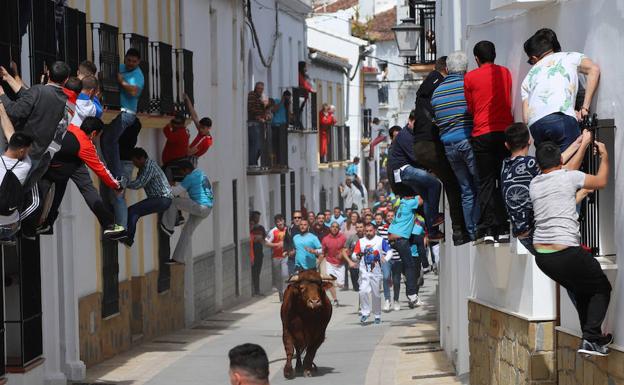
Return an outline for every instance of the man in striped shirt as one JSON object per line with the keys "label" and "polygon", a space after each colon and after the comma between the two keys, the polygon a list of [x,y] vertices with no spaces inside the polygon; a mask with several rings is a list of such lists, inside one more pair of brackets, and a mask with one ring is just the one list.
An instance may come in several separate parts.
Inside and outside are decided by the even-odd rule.
{"label": "man in striped shirt", "polygon": [[464,76],[467,70],[467,58],[464,52],[456,51],[449,55],[447,59],[447,65],[448,75],[434,92],[431,99],[431,103],[433,107],[435,116],[435,122],[439,128],[440,139],[444,145],[447,158],[458,180],[461,192],[464,217],[467,229],[472,239],[476,240],[476,233],[479,216],[479,208],[476,202],[477,191],[476,187],[477,177],[476,163],[471,145],[469,141],[473,127],[473,121],[464,95]]}
{"label": "man in striped shirt", "polygon": [[138,147],[133,149],[131,155],[131,159],[133,163],[139,170],[138,174],[136,179],[128,183],[127,188],[136,190],[144,188],[147,198],[133,205],[128,208],[128,217],[126,231],[118,240],[130,248],[134,241],[134,237],[136,229],[136,225],[140,217],[155,213],[161,213],[167,210],[172,202],[172,191],[164,172],[153,159],[150,159],[144,149]]}

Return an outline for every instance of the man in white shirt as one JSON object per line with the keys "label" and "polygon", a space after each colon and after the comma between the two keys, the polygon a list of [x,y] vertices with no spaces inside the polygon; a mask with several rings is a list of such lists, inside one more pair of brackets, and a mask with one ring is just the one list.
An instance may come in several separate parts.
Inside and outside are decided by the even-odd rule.
{"label": "man in white shirt", "polygon": [[359,269],[360,281],[359,293],[361,310],[361,324],[365,324],[371,312],[371,306],[375,319],[375,324],[381,324],[381,307],[380,284],[383,277],[381,264],[385,263],[383,258],[390,248],[387,240],[377,235],[375,226],[370,222],[365,228],[365,237],[360,239],[355,246],[352,257],[353,260],[359,260],[360,270]]}
{"label": "man in white shirt", "polygon": [[[562,152],[579,137],[580,131],[578,121],[588,115],[591,101],[597,87],[600,74],[600,69],[593,61],[580,52],[561,52],[561,47],[554,32],[549,29],[541,29],[525,42],[524,49],[529,59],[528,63],[533,66],[522,83],[521,90],[523,105],[523,121],[528,124],[536,146],[546,141],[554,141],[559,147]],[[587,79],[584,99],[579,111],[575,111],[575,104],[578,87],[578,73],[587,75]]]}
{"label": "man in white shirt", "polygon": [[341,184],[339,187],[340,193],[344,200],[344,208],[360,209],[363,207],[362,202],[362,194],[353,184],[351,178],[347,178],[344,185]]}

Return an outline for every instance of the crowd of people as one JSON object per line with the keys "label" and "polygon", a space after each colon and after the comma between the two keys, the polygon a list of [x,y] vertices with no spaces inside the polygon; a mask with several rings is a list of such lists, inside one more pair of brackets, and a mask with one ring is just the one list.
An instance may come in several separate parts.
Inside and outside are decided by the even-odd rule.
{"label": "crowd of people", "polygon": [[[427,271],[437,271],[436,262],[437,242],[429,240],[424,225],[424,212],[421,197],[404,197],[400,199],[390,192],[390,199],[386,200],[384,194],[380,195],[373,208],[347,208],[344,212],[338,207],[318,213],[309,212],[304,216],[300,210],[292,212],[292,222],[288,225],[283,214],[274,215],[274,227],[267,232],[260,224],[260,213],[255,211],[250,214],[250,236],[252,243],[252,271],[254,295],[261,295],[259,284],[261,277],[264,246],[271,248],[273,287],[277,289],[281,302],[288,277],[299,271],[318,268],[322,273],[336,277],[335,285],[327,291],[335,306],[339,306],[338,289],[349,290],[350,284],[354,291],[359,292],[361,322],[365,323],[372,314],[375,323],[381,323],[381,311],[400,310],[400,289],[403,275],[406,282],[408,306],[412,308],[422,304],[417,291],[424,281],[423,276]],[[384,299],[382,304],[381,291],[382,286]]]}
{"label": "crowd of people", "polygon": [[[212,143],[210,118],[199,118],[190,99],[185,95],[186,106],[198,132],[192,142],[182,112],[178,113],[163,130],[166,140],[161,165],[136,144],[142,124],[137,116],[138,104],[146,80],[139,66],[141,59],[138,49],[130,48],[126,53],[117,75],[121,108],[119,113],[110,124],[103,124],[103,102],[96,66],[90,61],[81,62],[74,77],[68,64],[58,61],[51,64],[42,78],[42,83],[27,87],[17,73],[17,66],[11,66],[10,71],[0,66],[0,121],[4,153],[2,157],[0,192],[3,203],[0,208],[0,240],[5,244],[14,244],[19,230],[23,238],[34,240],[39,235],[52,235],[68,182],[72,180],[101,225],[105,238],[118,241],[129,247],[133,245],[137,222],[143,216],[158,212],[162,231],[171,236],[176,225],[184,224],[178,243],[169,263],[184,263],[188,255],[190,237],[200,221],[209,215],[213,202],[211,184],[205,173],[197,167],[197,159],[206,153]],[[126,189],[144,189],[146,198],[128,207],[125,198]],[[92,170],[102,182],[101,192],[96,189],[88,170]],[[135,166],[138,170],[137,178],[131,179]],[[186,221],[181,212],[188,213]]]}

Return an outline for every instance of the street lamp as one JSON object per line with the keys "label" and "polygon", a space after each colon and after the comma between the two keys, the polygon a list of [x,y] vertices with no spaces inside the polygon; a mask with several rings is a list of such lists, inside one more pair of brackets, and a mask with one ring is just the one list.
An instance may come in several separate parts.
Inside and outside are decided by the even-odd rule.
{"label": "street lamp", "polygon": [[398,25],[392,27],[399,51],[399,56],[404,57],[414,57],[418,56],[420,41],[422,37],[424,29],[422,25],[415,24],[415,20],[412,18],[406,18]]}

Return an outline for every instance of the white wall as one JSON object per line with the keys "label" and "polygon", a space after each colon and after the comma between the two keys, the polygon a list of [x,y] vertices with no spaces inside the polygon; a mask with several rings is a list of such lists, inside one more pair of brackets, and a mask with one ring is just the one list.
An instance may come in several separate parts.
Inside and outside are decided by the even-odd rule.
{"label": "white wall", "polygon": [[[621,38],[623,32],[624,2],[603,0],[595,1],[569,0],[529,10],[489,11],[490,0],[470,0],[469,5],[467,0],[442,0],[437,3],[437,31],[438,53],[446,54],[455,49],[465,49],[470,58],[473,45],[480,40],[489,40],[495,43],[497,48],[497,63],[507,66],[511,71],[514,79],[513,94],[516,120],[520,120],[520,84],[529,69],[521,44],[538,29],[546,26],[555,30],[564,50],[583,52],[598,63],[602,71],[600,85],[592,107],[602,119],[613,118],[617,127],[624,119],[624,98],[620,92],[624,85],[624,79],[618,66],[624,59],[624,43]],[[624,188],[624,172],[621,166],[624,139],[617,129],[614,138],[609,139],[615,151],[611,156],[612,171],[615,177],[607,192],[601,195],[601,230],[606,236],[604,242],[615,239],[615,252],[624,248],[623,228],[624,214],[622,195],[613,193]],[[518,303],[522,305],[524,296],[533,292],[533,296],[547,287],[534,266],[514,266],[522,260],[512,261],[513,273],[505,284],[513,290],[501,297],[496,292],[488,291],[488,282],[484,278],[483,265],[473,264],[472,270],[463,270],[462,274],[470,275],[475,284],[473,293],[490,301],[499,302],[505,309],[514,310],[514,291],[525,291]],[[616,322],[624,317],[624,280],[611,271],[607,274],[613,282],[613,292],[607,329],[615,335],[617,345],[624,346],[624,322]],[[458,301],[464,306],[466,296],[454,290],[445,281],[454,278],[455,268],[441,270],[441,320],[448,319]],[[564,291],[562,291],[562,325],[570,329],[577,329],[576,315],[571,311]],[[467,338],[461,341],[449,341],[444,347],[450,356],[454,350],[467,345]],[[541,300],[535,299],[543,305],[553,302],[553,293],[548,289]],[[450,327],[455,335],[463,334],[468,321]],[[530,316],[529,308],[525,305],[516,308],[525,316]],[[484,261],[493,261],[493,256],[481,252],[479,258]],[[453,259],[457,252],[451,251],[441,257]],[[523,275],[522,282],[514,281],[519,279],[516,274]]]}

